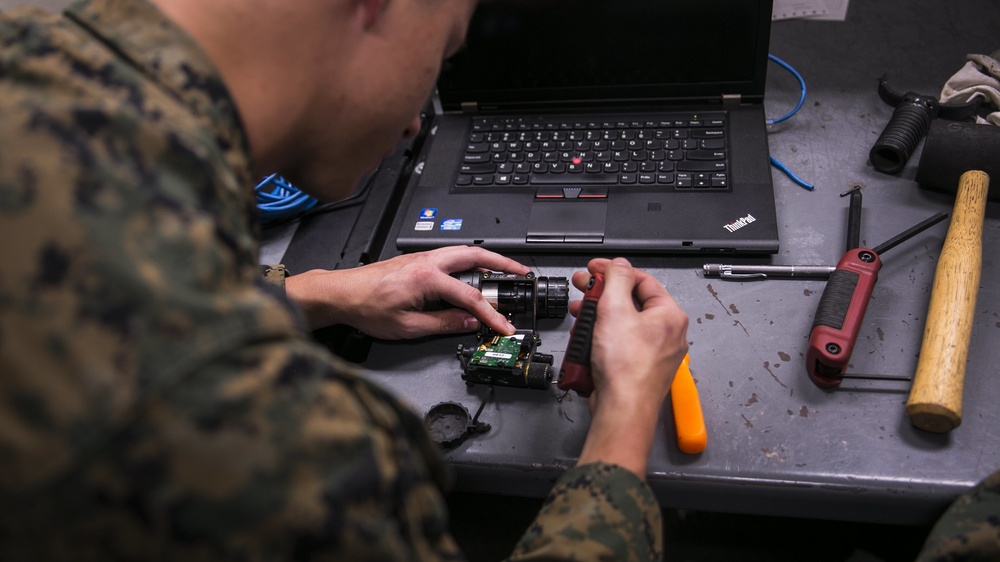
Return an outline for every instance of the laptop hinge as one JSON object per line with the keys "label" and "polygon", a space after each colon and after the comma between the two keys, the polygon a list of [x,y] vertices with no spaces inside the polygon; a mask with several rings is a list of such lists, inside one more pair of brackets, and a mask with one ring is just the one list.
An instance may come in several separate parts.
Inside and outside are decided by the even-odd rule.
{"label": "laptop hinge", "polygon": [[723,107],[736,107],[740,105],[742,101],[740,94],[722,94],[722,103]]}
{"label": "laptop hinge", "polygon": [[478,113],[478,102],[462,102],[460,107],[463,114],[474,114]]}

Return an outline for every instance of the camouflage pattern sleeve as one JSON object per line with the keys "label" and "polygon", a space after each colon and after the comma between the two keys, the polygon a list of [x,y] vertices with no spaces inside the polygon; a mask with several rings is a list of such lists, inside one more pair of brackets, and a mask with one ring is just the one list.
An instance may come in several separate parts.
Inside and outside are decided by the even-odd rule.
{"label": "camouflage pattern sleeve", "polygon": [[274,265],[262,265],[262,274],[264,282],[268,287],[281,293],[285,292],[285,280],[290,274],[287,269],[283,264],[276,264]]}
{"label": "camouflage pattern sleeve", "polygon": [[918,562],[975,561],[987,562],[1000,560],[1000,470],[986,478],[969,491],[963,494],[950,506],[934,526],[917,559]]}
{"label": "camouflage pattern sleeve", "polygon": [[[306,558],[340,560],[461,560],[450,533],[441,492],[448,473],[416,413],[309,339],[291,302],[262,286],[248,148],[236,109],[217,71],[193,41],[144,0],[82,0],[60,17],[29,8],[0,14],[0,234],[0,425],[0,560],[286,560]],[[564,476],[519,549],[519,555],[572,557],[585,550],[639,560],[660,547],[651,494],[636,477],[614,467],[594,465],[573,469]]]}
{"label": "camouflage pattern sleeve", "polygon": [[63,17],[27,9],[0,14],[0,205],[0,381],[0,560],[288,560],[301,558],[450,560],[461,557],[449,534],[441,492],[447,474],[417,415],[310,340],[287,298],[262,290],[247,147],[233,104],[215,69],[191,41],[144,0],[95,0],[78,3]]}
{"label": "camouflage pattern sleeve", "polygon": [[510,557],[512,561],[568,560],[582,561],[593,560],[628,562],[661,560],[663,547],[663,532],[660,507],[650,488],[633,473],[619,466],[601,463],[593,463],[572,468],[559,478],[535,520],[521,539]]}

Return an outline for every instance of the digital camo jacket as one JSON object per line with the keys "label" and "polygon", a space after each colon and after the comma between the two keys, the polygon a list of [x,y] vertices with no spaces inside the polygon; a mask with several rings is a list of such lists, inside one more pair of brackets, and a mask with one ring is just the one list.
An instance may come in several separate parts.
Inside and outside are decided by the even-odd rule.
{"label": "digital camo jacket", "polygon": [[[216,70],[196,45],[145,0],[96,0],[79,3],[59,17],[30,9],[0,15],[0,434],[0,560],[225,559],[460,559],[449,532],[441,490],[444,468],[417,415],[366,379],[362,370],[334,358],[311,341],[284,298],[261,288],[247,142],[234,105]],[[658,507],[648,487],[624,469],[598,464],[571,469],[559,481],[514,554],[515,558],[640,560],[658,557],[662,539]]]}

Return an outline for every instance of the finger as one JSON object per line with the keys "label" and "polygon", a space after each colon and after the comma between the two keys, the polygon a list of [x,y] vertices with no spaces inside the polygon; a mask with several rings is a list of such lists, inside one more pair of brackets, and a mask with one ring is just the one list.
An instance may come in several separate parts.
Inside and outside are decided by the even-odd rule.
{"label": "finger", "polygon": [[640,270],[636,270],[636,286],[634,292],[636,300],[642,310],[658,307],[679,308],[674,300],[669,293],[656,278]]}
{"label": "finger", "polygon": [[496,311],[489,303],[480,291],[448,275],[443,274],[432,281],[428,289],[436,293],[436,297],[463,309],[495,331],[505,335],[513,334],[515,330],[514,326],[508,321],[504,315]]}
{"label": "finger", "polygon": [[604,273],[610,264],[612,260],[605,258],[592,258],[588,264],[588,270],[592,273]]}
{"label": "finger", "polygon": [[510,273],[523,274],[530,273],[530,268],[514,260],[479,247],[461,246],[453,246],[434,251],[436,260],[441,268],[448,273],[478,269],[485,269]]}
{"label": "finger", "polygon": [[629,262],[623,258],[616,258],[608,264],[604,272],[604,289],[599,304],[602,308],[615,308],[621,311],[627,305],[634,310],[632,295],[635,284],[635,273]]}
{"label": "finger", "polygon": [[589,271],[577,271],[572,274],[572,282],[575,287],[582,292],[586,290],[592,275]]}
{"label": "finger", "polygon": [[464,310],[453,309],[439,311],[423,312],[414,312],[409,314],[403,323],[408,337],[419,337],[428,335],[441,334],[468,333],[479,328],[479,321]]}

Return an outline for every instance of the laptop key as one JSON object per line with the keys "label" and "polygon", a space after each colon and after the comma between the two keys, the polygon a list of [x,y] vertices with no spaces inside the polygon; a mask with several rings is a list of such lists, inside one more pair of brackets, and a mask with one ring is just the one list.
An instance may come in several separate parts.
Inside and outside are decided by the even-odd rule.
{"label": "laptop key", "polygon": [[717,161],[681,161],[676,163],[676,167],[677,171],[688,172],[721,172],[726,171],[726,163]]}
{"label": "laptop key", "polygon": [[460,173],[465,174],[486,174],[495,172],[497,167],[494,163],[482,163],[480,164],[462,164],[460,168]]}
{"label": "laptop key", "polygon": [[699,129],[691,132],[691,138],[700,139],[717,139],[725,137],[725,129]]}
{"label": "laptop key", "polygon": [[467,153],[464,157],[463,161],[466,163],[486,163],[491,161],[491,155],[487,153]]}
{"label": "laptop key", "polygon": [[559,185],[582,184],[614,184],[618,183],[618,174],[597,173],[577,174],[553,174],[532,174],[530,178],[530,183],[536,185]]}
{"label": "laptop key", "polygon": [[689,160],[709,161],[720,160],[724,160],[726,156],[726,153],[721,151],[695,150],[690,150],[686,152],[686,159]]}

